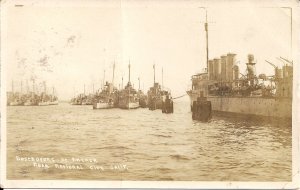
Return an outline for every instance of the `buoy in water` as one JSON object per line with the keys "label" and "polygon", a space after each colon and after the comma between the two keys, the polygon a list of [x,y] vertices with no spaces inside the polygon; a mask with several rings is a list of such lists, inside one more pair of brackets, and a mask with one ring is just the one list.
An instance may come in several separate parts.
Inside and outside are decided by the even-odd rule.
{"label": "buoy in water", "polygon": [[162,107],[162,113],[173,113],[174,109],[173,106],[173,102],[172,98],[168,95],[167,94],[164,98],[163,96]]}
{"label": "buoy in water", "polygon": [[209,101],[207,101],[207,99],[203,97],[199,97],[196,99],[198,100],[193,102],[192,111],[192,118],[193,120],[197,120],[207,122],[212,118],[212,109],[211,102]]}

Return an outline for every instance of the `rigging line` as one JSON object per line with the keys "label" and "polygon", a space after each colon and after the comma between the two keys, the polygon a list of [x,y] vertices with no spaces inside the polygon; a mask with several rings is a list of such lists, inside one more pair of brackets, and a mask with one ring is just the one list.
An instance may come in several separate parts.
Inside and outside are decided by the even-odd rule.
{"label": "rigging line", "polygon": [[171,99],[176,99],[181,98],[187,95],[188,94],[186,94],[182,95]]}

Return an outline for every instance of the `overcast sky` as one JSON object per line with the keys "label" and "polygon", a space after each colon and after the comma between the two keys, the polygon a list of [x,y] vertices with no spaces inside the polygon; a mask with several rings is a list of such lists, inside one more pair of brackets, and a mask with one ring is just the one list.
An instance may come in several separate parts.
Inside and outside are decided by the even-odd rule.
{"label": "overcast sky", "polygon": [[[124,86],[128,81],[128,64],[130,59],[131,67],[131,80],[135,88],[138,88],[138,76],[141,80],[141,89],[148,90],[153,83],[153,64],[156,63],[156,80],[161,83],[162,78],[161,73],[162,67],[164,71],[164,85],[170,89],[174,97],[184,94],[189,87],[191,75],[201,72],[206,66],[205,37],[204,25],[205,17],[205,9],[199,7],[206,7],[209,24],[209,58],[213,59],[229,52],[237,54],[237,59],[240,63],[240,71],[244,73],[248,53],[254,54],[257,63],[256,68],[257,73],[273,74],[273,68],[263,60],[268,60],[279,66],[283,64],[276,57],[282,56],[291,59],[291,18],[290,9],[284,8],[275,8],[280,4],[260,4],[258,0],[255,4],[246,3],[251,1],[226,3],[219,1],[179,1],[122,1],[100,1],[50,1],[46,4],[36,3],[15,3],[8,7],[6,20],[8,33],[7,42],[7,77],[8,85],[7,90],[11,90],[10,83],[14,80],[16,90],[20,88],[21,80],[25,90],[27,82],[31,88],[31,78],[36,78],[36,83],[40,84],[45,80],[49,89],[54,86],[60,99],[69,99],[76,93],[82,92],[85,83],[87,92],[92,90],[92,84],[97,90],[103,81],[105,69],[105,80],[112,81],[112,71],[113,61],[116,65],[114,85],[118,87],[122,82],[121,78],[124,77]],[[24,6],[14,6],[14,4],[24,4]]]}

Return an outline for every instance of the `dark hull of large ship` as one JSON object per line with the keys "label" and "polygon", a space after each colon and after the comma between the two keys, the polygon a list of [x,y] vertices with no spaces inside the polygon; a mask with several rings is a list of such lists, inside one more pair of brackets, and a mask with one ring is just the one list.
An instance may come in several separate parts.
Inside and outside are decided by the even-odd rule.
{"label": "dark hull of large ship", "polygon": [[[292,119],[292,99],[290,98],[258,97],[253,97],[223,96],[208,96],[206,100],[211,102],[212,108],[213,113],[238,115],[251,116],[271,117],[278,118],[283,118]],[[194,101],[197,101],[197,97],[199,97],[199,93],[190,91],[187,91],[190,98],[190,102],[191,108]]]}

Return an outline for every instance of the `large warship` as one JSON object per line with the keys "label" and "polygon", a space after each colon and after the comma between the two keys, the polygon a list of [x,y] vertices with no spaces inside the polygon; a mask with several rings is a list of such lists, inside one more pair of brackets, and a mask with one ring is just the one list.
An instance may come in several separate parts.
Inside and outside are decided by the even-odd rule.
{"label": "large warship", "polygon": [[285,58],[280,57],[281,61],[285,63],[281,68],[268,61],[274,68],[274,75],[268,76],[263,73],[257,75],[255,67],[254,55],[249,54],[245,73],[240,73],[240,69],[237,61],[236,60],[236,54],[230,53],[214,59],[209,60],[208,51],[208,25],[206,20],[205,26],[206,38],[206,68],[205,72],[196,74],[191,77],[192,83],[192,88],[186,92],[189,95],[190,99],[191,110],[196,110],[192,107],[200,98],[204,98],[211,103],[212,113],[225,113],[252,116],[260,116],[282,118],[286,118],[291,119],[292,115],[292,103],[293,81],[293,62]]}

